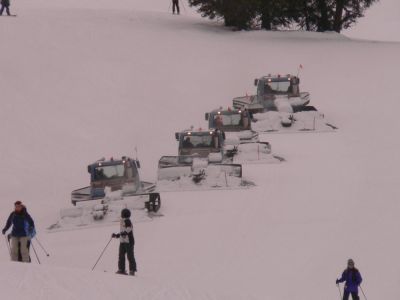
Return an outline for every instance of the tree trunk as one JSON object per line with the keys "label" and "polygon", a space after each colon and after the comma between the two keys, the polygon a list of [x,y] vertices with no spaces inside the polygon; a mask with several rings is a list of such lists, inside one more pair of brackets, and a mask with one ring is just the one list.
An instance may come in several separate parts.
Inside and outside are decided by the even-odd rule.
{"label": "tree trunk", "polygon": [[334,19],[333,30],[339,33],[341,32],[343,21],[343,12],[345,4],[345,0],[336,0],[336,8],[335,15]]}
{"label": "tree trunk", "polygon": [[317,25],[318,28],[316,29],[320,32],[322,32],[331,30],[331,28],[328,16],[328,7],[325,0],[318,0],[318,10],[320,11],[321,15],[321,17]]}
{"label": "tree trunk", "polygon": [[272,21],[270,16],[268,12],[264,11],[261,18],[262,24],[261,23],[262,28],[268,30],[272,30]]}

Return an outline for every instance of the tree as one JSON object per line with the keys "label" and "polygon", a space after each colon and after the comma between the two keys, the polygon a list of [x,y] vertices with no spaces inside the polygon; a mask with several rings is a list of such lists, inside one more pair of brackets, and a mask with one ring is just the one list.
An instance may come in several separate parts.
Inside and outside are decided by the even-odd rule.
{"label": "tree", "polygon": [[224,17],[225,26],[233,27],[237,29],[247,29],[251,28],[252,23],[255,18],[257,13],[256,8],[256,4],[258,0],[189,0],[189,5],[191,6],[198,7],[197,10],[203,17],[209,17],[210,19],[214,19],[220,17]]}
{"label": "tree", "polygon": [[258,3],[257,11],[260,17],[261,23],[261,27],[265,29],[270,30],[277,26],[281,26],[286,27],[297,20],[298,12],[297,6],[298,0],[278,0],[280,1],[272,0],[259,0]]}
{"label": "tree", "polygon": [[343,29],[349,28],[359,18],[363,16],[366,9],[379,0],[188,0],[190,6],[195,6],[201,15],[213,19],[219,17],[224,18],[225,25],[239,29],[251,29],[256,22],[260,21],[262,28],[270,30],[276,27],[288,27],[294,24],[305,30],[312,31],[334,31],[339,32]]}
{"label": "tree", "polygon": [[333,23],[333,30],[339,32],[343,29],[349,28],[352,24],[356,22],[357,19],[364,16],[365,10],[369,8],[373,4],[380,0],[336,0],[336,7]]}
{"label": "tree", "polygon": [[332,31],[341,32],[342,29],[348,28],[355,23],[358,18],[363,17],[366,9],[379,0],[302,0],[299,8],[299,25],[307,30],[313,30],[322,32],[325,31]]}

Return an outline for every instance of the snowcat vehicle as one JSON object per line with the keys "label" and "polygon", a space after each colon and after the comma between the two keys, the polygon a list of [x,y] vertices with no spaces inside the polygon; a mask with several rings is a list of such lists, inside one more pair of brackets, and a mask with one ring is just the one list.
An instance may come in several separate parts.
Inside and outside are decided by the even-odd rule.
{"label": "snowcat vehicle", "polygon": [[282,132],[305,131],[331,131],[337,128],[325,120],[325,116],[317,111],[314,106],[310,106],[310,94],[307,92],[301,92],[299,87],[300,79],[296,76],[288,74],[283,76],[279,75],[270,75],[255,79],[254,83],[257,88],[257,95],[238,97],[233,99],[233,104],[234,108],[242,110],[246,108],[251,116],[253,130],[259,132],[272,132],[277,131]]}
{"label": "snowcat vehicle", "polygon": [[160,198],[159,194],[154,192],[155,188],[155,184],[149,182],[141,181],[139,175],[140,161],[127,157],[123,157],[118,160],[111,159],[107,161],[104,158],[89,165],[87,169],[90,176],[90,186],[75,190],[71,194],[71,201],[74,206],[79,202],[105,198],[105,188],[108,187],[113,191],[122,190],[122,196],[126,196],[149,195],[149,203],[146,204],[151,211],[157,211],[160,207],[160,203],[155,200],[156,198]]}
{"label": "snowcat vehicle", "polygon": [[164,156],[159,160],[158,171],[158,179],[157,186],[162,183],[165,189],[166,182],[173,182],[187,185],[187,188],[194,184],[200,186],[216,187],[239,186],[243,185],[242,176],[242,166],[239,164],[232,164],[232,161],[226,163],[224,157],[227,156],[233,156],[233,149],[224,154],[224,139],[223,132],[218,130],[202,131],[189,130],[176,133],[175,136],[179,144],[178,156]]}
{"label": "snowcat vehicle", "polygon": [[[259,137],[259,133],[252,129],[252,115],[246,108],[242,109],[234,109],[228,108],[226,111],[221,108],[205,114],[205,118],[208,122],[210,128],[215,128],[224,132],[226,141],[229,141],[229,144],[234,145],[237,153],[243,152],[244,148],[257,147],[257,152],[261,148],[267,148],[271,153],[271,147],[269,143],[265,142],[260,142]],[[259,145],[243,145],[246,144],[251,144],[251,143]],[[262,159],[263,158],[257,156],[257,160]],[[283,160],[280,156],[278,159]],[[242,162],[249,160],[245,159]],[[255,161],[254,157],[252,160]],[[275,158],[279,157],[274,156]]]}
{"label": "snowcat vehicle", "polygon": [[155,191],[155,184],[150,182],[140,181],[138,169],[141,167],[139,161],[128,157],[123,157],[116,160],[112,158],[109,160],[101,159],[89,165],[87,169],[90,176],[90,186],[74,190],[71,194],[71,202],[75,207],[60,210],[60,220],[56,223],[49,227],[49,230],[58,230],[73,227],[92,226],[95,222],[98,225],[106,223],[119,221],[120,211],[124,208],[131,208],[135,221],[147,220],[153,216],[156,216],[161,206],[161,201],[160,194]]}
{"label": "snowcat vehicle", "polygon": [[238,109],[242,109],[245,108],[252,113],[271,111],[277,111],[291,113],[306,110],[315,110],[315,108],[311,106],[307,106],[310,101],[310,94],[307,92],[301,92],[299,87],[300,79],[296,76],[294,76],[289,74],[284,76],[278,75],[268,75],[255,80],[254,84],[257,88],[257,95],[238,97],[233,99],[233,106]]}
{"label": "snowcat vehicle", "polygon": [[223,131],[216,129],[211,129],[206,131],[200,130],[187,130],[174,134],[178,143],[178,156],[164,156],[159,160],[158,171],[158,178],[157,187],[161,189],[173,189],[174,185],[178,185],[180,189],[189,189],[202,186],[215,188],[238,187],[249,184],[242,179],[242,161],[248,162],[257,161],[271,163],[277,163],[284,159],[272,155],[269,143],[240,143],[238,138],[228,139]]}
{"label": "snowcat vehicle", "polygon": [[208,123],[209,128],[215,128],[225,132],[226,136],[237,136],[241,142],[258,142],[259,140],[258,133],[252,130],[251,125],[251,114],[245,109],[231,109],[229,108],[225,110],[221,108],[217,109],[205,114],[205,119]]}

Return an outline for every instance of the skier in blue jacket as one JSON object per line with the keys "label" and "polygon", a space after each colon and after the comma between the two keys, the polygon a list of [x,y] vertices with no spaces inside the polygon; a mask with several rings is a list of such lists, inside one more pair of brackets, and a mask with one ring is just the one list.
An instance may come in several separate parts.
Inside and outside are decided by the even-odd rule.
{"label": "skier in blue jacket", "polygon": [[358,300],[360,299],[358,295],[358,287],[361,283],[362,282],[362,278],[360,273],[358,269],[355,268],[354,260],[350,259],[349,258],[347,268],[342,274],[341,278],[340,278],[336,280],[336,284],[338,284],[342,282],[345,282],[344,292],[343,296],[343,300],[348,300],[350,294],[352,295],[352,299],[354,300]]}
{"label": "skier in blue jacket", "polygon": [[20,200],[14,203],[15,209],[10,215],[2,232],[3,236],[12,225],[11,238],[11,261],[19,261],[18,257],[20,253],[23,262],[30,262],[29,249],[29,243],[33,233],[34,233],[35,229],[34,221],[28,213],[25,207]]}

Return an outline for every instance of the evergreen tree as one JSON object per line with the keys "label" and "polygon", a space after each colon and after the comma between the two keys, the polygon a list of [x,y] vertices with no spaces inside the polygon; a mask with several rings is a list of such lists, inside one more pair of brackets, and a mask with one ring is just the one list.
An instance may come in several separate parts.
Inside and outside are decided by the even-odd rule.
{"label": "evergreen tree", "polygon": [[265,29],[270,30],[275,27],[288,27],[289,25],[296,24],[301,28],[310,31],[334,31],[339,32],[343,29],[349,28],[359,18],[363,16],[366,9],[379,0],[188,0],[190,6],[197,7],[198,12],[204,17],[208,17],[212,19],[219,17],[224,18],[225,25],[239,29],[251,29],[256,22],[261,21],[261,27]]}
{"label": "evergreen tree", "polygon": [[225,26],[233,27],[237,29],[247,29],[251,28],[252,23],[257,15],[256,5],[258,0],[189,0],[189,5],[192,6],[197,7],[197,11],[204,17],[209,17],[210,19],[214,19],[220,17],[224,17]]}
{"label": "evergreen tree", "polygon": [[298,19],[299,24],[303,29],[323,32],[324,31],[332,31],[341,32],[342,29],[348,28],[355,23],[358,18],[363,17],[365,10],[371,6],[371,5],[380,0],[302,0],[297,8],[299,10]]}
{"label": "evergreen tree", "polygon": [[258,3],[257,11],[261,21],[261,27],[265,29],[270,30],[276,27],[281,26],[286,27],[297,20],[299,12],[297,5],[298,0],[278,0],[280,1],[272,0],[259,0]]}

